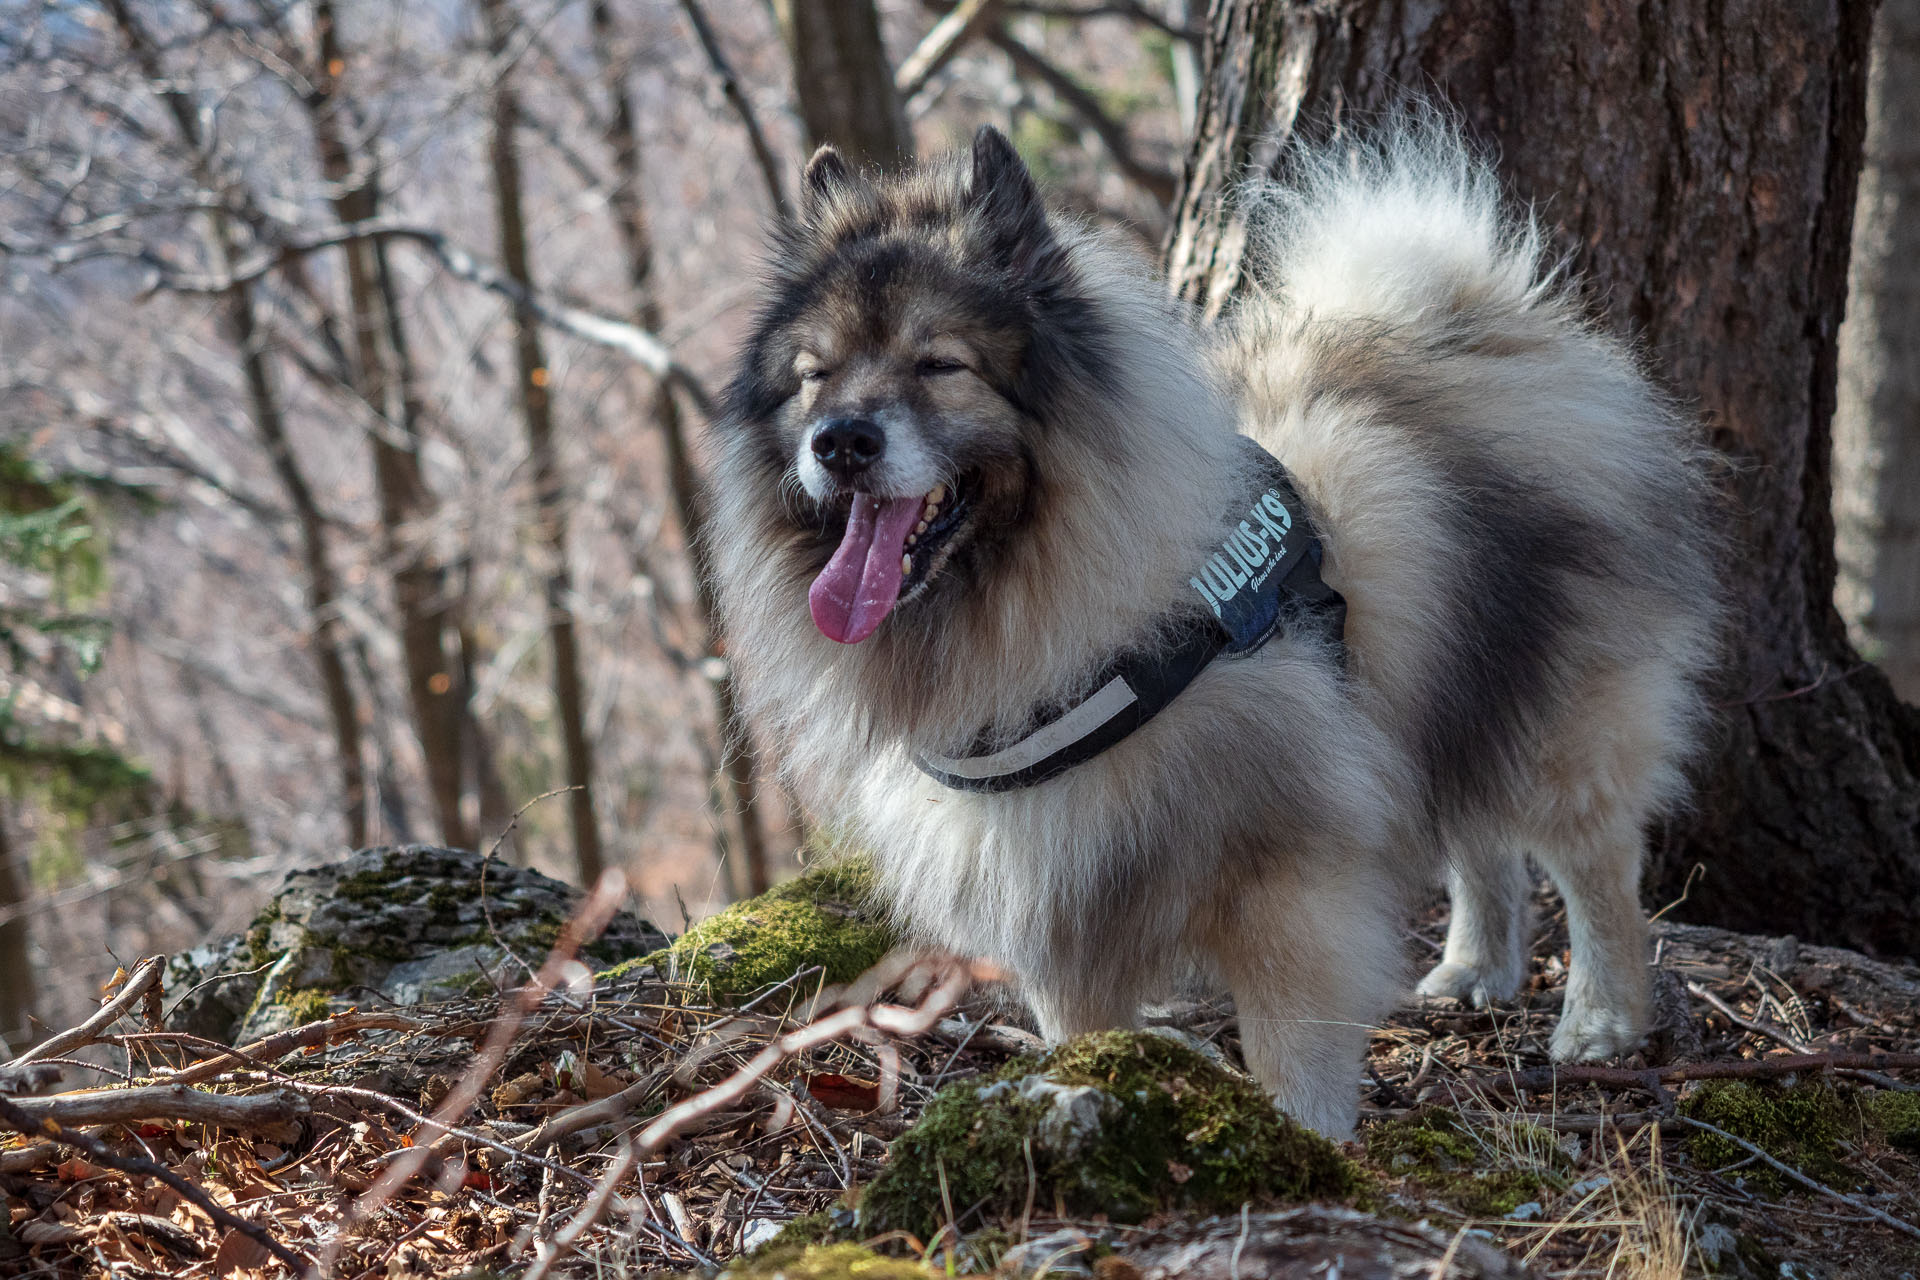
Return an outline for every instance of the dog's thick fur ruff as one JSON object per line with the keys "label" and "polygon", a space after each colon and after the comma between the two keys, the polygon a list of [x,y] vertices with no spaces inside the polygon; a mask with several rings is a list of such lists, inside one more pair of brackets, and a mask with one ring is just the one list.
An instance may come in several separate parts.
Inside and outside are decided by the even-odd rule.
{"label": "dog's thick fur ruff", "polygon": [[[1041,213],[1025,170],[1000,136],[984,129],[971,156],[884,180],[855,177],[828,152],[808,168],[808,213],[778,244],[765,306],[715,434],[711,554],[745,708],[821,826],[872,853],[900,921],[927,942],[991,958],[1015,972],[1048,1038],[1131,1023],[1139,1005],[1197,967],[1235,995],[1248,1064],[1290,1114],[1332,1136],[1351,1133],[1365,1037],[1402,993],[1404,913],[1445,871],[1454,906],[1445,953],[1419,990],[1483,1003],[1513,995],[1527,972],[1528,853],[1550,873],[1567,902],[1573,965],[1553,1052],[1569,1060],[1629,1050],[1645,1031],[1647,933],[1637,894],[1644,826],[1683,795],[1682,763],[1700,733],[1716,613],[1703,490],[1689,427],[1543,264],[1538,231],[1503,210],[1495,180],[1444,125],[1414,120],[1361,145],[1295,155],[1291,180],[1253,191],[1251,288],[1222,326],[1205,331],[1107,237]],[[915,769],[911,757],[1017,734],[1034,707],[1072,697],[1118,649],[1154,642],[1168,617],[1197,603],[1186,581],[1245,506],[1239,431],[1252,436],[1290,469],[1325,541],[1327,579],[1349,602],[1345,656],[1314,635],[1283,635],[1250,657],[1216,661],[1159,717],[1106,753],[1043,785],[994,795],[948,791]],[[968,485],[970,517],[866,642],[836,645],[808,620],[808,594],[842,528],[830,484],[808,469],[806,431],[830,412],[868,413],[886,425],[890,463],[870,480],[880,495]],[[955,344],[963,371],[912,353],[925,342]]]}

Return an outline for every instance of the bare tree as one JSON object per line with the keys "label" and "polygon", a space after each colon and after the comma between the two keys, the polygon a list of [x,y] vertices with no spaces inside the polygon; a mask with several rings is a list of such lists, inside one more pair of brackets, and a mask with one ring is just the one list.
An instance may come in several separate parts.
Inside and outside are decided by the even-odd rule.
{"label": "bare tree", "polygon": [[[581,883],[593,885],[604,867],[593,797],[593,752],[586,730],[583,685],[573,610],[574,587],[568,553],[568,499],[558,459],[549,389],[550,374],[543,351],[539,317],[524,300],[513,307],[517,391],[533,474],[535,532],[546,556],[544,591],[554,700],[561,731],[570,817]],[[516,134],[521,114],[509,64],[517,20],[507,0],[477,0],[492,65],[490,159],[501,264],[508,278],[526,295],[534,289],[523,200],[521,168]]]}
{"label": "bare tree", "polygon": [[[296,518],[307,577],[306,598],[311,627],[309,640],[333,727],[349,844],[358,847],[366,842],[368,792],[358,703],[344,659],[345,644],[338,609],[339,589],[330,558],[328,524],[292,449],[265,340],[256,318],[252,283],[235,278],[242,248],[226,205],[213,205],[205,213],[208,248],[217,273],[231,280],[223,295],[226,322],[238,354],[253,423]],[[162,65],[158,47],[123,0],[106,0],[106,7],[151,91],[160,98],[201,186],[236,199],[229,182],[215,172],[194,103]]]}
{"label": "bare tree", "polygon": [[[667,488],[692,566],[696,623],[702,637],[703,670],[718,669],[711,679],[727,800],[737,825],[747,893],[759,894],[771,886],[770,862],[759,804],[753,745],[738,711],[733,679],[722,656],[705,539],[702,489],[693,463],[686,428],[669,382],[654,377],[650,397],[652,417],[660,431],[667,464]],[[624,250],[637,323],[648,332],[659,332],[663,315],[654,284],[653,241],[641,195],[641,156],[632,97],[623,72],[622,42],[608,0],[595,0],[589,11],[603,92],[608,104],[607,144],[614,163],[614,180],[609,202]]]}
{"label": "bare tree", "polygon": [[1920,1],[1882,0],[1876,21],[1869,80],[1865,156],[1855,223],[1846,320],[1840,331],[1838,401],[1834,423],[1834,501],[1840,569],[1839,602],[1863,650],[1883,668],[1896,691],[1909,703],[1920,702]]}
{"label": "bare tree", "polygon": [[1724,572],[1736,644],[1720,692],[1726,722],[1695,813],[1675,822],[1657,861],[1656,891],[1671,901],[1697,862],[1707,869],[1682,911],[1723,924],[1910,954],[1920,950],[1920,715],[1896,701],[1884,676],[1854,654],[1832,601],[1835,571],[1827,466],[1837,330],[1846,292],[1848,238],[1863,130],[1869,7],[1786,0],[1735,21],[1705,0],[1666,6],[1657,29],[1631,8],[1530,7],[1512,0],[1469,0],[1416,26],[1387,0],[1221,0],[1210,10],[1205,85],[1168,257],[1180,293],[1217,312],[1240,285],[1245,224],[1217,200],[1247,169],[1272,171],[1289,139],[1380,116],[1412,85],[1432,86],[1493,149],[1512,188],[1541,212],[1592,284],[1594,304],[1614,328],[1635,334],[1670,387],[1700,408],[1716,448],[1731,461],[1733,552]]}
{"label": "bare tree", "polygon": [[785,0],[777,6],[792,59],[796,95],[810,145],[833,143],[856,165],[894,167],[912,158],[915,150],[881,34],[878,14],[872,0]]}
{"label": "bare tree", "polygon": [[[369,437],[378,502],[382,559],[391,577],[410,707],[443,843],[472,848],[478,837],[463,815],[464,745],[475,731],[465,723],[466,689],[448,642],[459,635],[458,598],[451,592],[447,570],[434,553],[429,529],[436,505],[421,468],[420,404],[413,384],[409,344],[381,240],[361,239],[342,245],[353,341],[353,387],[377,421]],[[355,152],[355,136],[366,128],[342,90],[348,62],[332,0],[316,0],[312,15],[317,47],[308,59],[287,40],[282,52],[304,65],[308,90],[303,99],[334,215],[350,226],[380,214],[380,180],[371,145]]]}

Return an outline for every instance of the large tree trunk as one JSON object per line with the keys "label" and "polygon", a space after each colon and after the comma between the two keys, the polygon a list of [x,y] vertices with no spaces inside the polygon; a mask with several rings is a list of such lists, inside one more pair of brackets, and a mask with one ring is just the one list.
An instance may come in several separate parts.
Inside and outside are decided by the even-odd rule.
{"label": "large tree trunk", "polygon": [[1884,676],[1853,653],[1832,599],[1835,571],[1827,460],[1835,380],[1835,336],[1845,301],[1848,240],[1863,129],[1870,4],[1785,0],[1749,7],[1699,0],[1635,6],[1563,6],[1477,0],[1432,7],[1390,0],[1216,0],[1209,17],[1205,89],[1168,257],[1176,288],[1216,312],[1239,284],[1245,229],[1217,200],[1247,169],[1272,171],[1287,139],[1380,117],[1412,86],[1428,86],[1460,112],[1471,134],[1492,150],[1515,194],[1535,207],[1591,284],[1593,306],[1614,329],[1634,335],[1660,378],[1699,413],[1728,463],[1730,657],[1718,695],[1725,723],[1702,770],[1698,810],[1673,822],[1657,850],[1652,890],[1663,902],[1677,896],[1693,864],[1705,866],[1681,913],[1739,928],[1782,931],[1889,952],[1920,953],[1920,718],[1895,700]]}
{"label": "large tree trunk", "polygon": [[[435,505],[421,468],[417,396],[410,376],[403,320],[397,312],[380,242],[362,239],[342,246],[352,327],[355,391],[383,424],[369,438],[378,503],[382,561],[391,575],[409,703],[443,844],[473,848],[478,838],[462,814],[463,688],[446,640],[459,629],[445,569],[434,557],[426,530]],[[335,216],[345,225],[372,219],[381,211],[378,177],[369,155],[355,155],[347,103],[339,91],[346,64],[335,5],[324,0],[313,7],[317,46],[305,101]]]}
{"label": "large tree trunk", "polygon": [[1839,603],[1865,652],[1882,667],[1900,697],[1920,703],[1920,0],[1883,0],[1876,21],[1870,72],[1866,152],[1856,212],[1847,320],[1840,332],[1839,391],[1834,426],[1834,499],[1840,567]]}
{"label": "large tree trunk", "polygon": [[893,167],[913,158],[913,143],[885,49],[873,0],[777,0],[776,6],[791,56],[796,95],[810,145],[833,144],[857,166]]}
{"label": "large tree trunk", "polygon": [[[572,607],[574,592],[568,555],[568,501],[559,465],[548,386],[550,375],[543,353],[539,321],[527,304],[514,307],[517,384],[533,475],[536,536],[546,552],[545,596],[555,708],[562,736],[571,823],[581,883],[592,887],[604,867],[592,794],[593,756],[586,730],[583,686]],[[522,180],[516,136],[520,111],[505,59],[517,24],[509,0],[478,0],[498,78],[493,86],[490,153],[501,261],[506,274],[529,296],[534,293],[527,232],[522,205]]]}
{"label": "large tree trunk", "polygon": [[[609,114],[607,141],[614,163],[614,185],[608,202],[623,245],[637,323],[648,332],[661,333],[662,314],[653,280],[653,242],[641,195],[641,162],[633,102],[624,74],[627,60],[608,0],[595,0],[589,12]],[[667,488],[692,565],[698,626],[709,667],[721,650],[704,531],[702,496],[685,427],[669,383],[656,377],[649,388],[653,418],[661,433],[667,465]],[[726,798],[737,825],[744,872],[742,888],[752,896],[770,888],[770,861],[758,804],[754,752],[744,724],[737,713],[732,677],[723,659],[713,683],[721,766],[726,780]]]}

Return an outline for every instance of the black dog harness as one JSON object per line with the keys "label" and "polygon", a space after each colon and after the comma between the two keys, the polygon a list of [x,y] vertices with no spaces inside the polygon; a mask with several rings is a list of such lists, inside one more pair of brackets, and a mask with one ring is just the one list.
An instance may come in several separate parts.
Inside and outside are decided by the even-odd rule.
{"label": "black dog harness", "polygon": [[1188,582],[1205,606],[1172,623],[1172,643],[1120,652],[1094,680],[1089,693],[1075,701],[1036,708],[1023,735],[1004,747],[982,742],[965,757],[918,756],[915,765],[948,788],[999,793],[1042,783],[1114,746],[1167,706],[1214,658],[1241,656],[1259,649],[1289,622],[1322,628],[1336,643],[1343,637],[1346,607],[1343,597],[1320,578],[1323,548],[1290,476],[1277,460],[1249,438],[1240,437],[1254,456],[1256,485],[1249,509]]}

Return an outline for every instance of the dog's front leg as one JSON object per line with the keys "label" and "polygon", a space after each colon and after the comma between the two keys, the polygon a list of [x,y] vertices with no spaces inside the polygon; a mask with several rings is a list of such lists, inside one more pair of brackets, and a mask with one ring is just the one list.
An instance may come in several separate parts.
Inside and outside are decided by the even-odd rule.
{"label": "dog's front leg", "polygon": [[1391,1008],[1403,977],[1397,926],[1400,898],[1392,880],[1366,855],[1354,855],[1343,865],[1331,862],[1297,867],[1256,886],[1224,913],[1226,927],[1212,949],[1235,998],[1247,1066],[1289,1116],[1335,1140],[1351,1139],[1357,1117],[1359,1080],[1369,1034]]}
{"label": "dog's front leg", "polygon": [[1082,972],[1024,976],[1023,991],[1040,1032],[1049,1043],[1056,1043],[1085,1032],[1132,1027],[1137,1020],[1139,1004],[1136,984],[1125,977],[1092,969]]}

